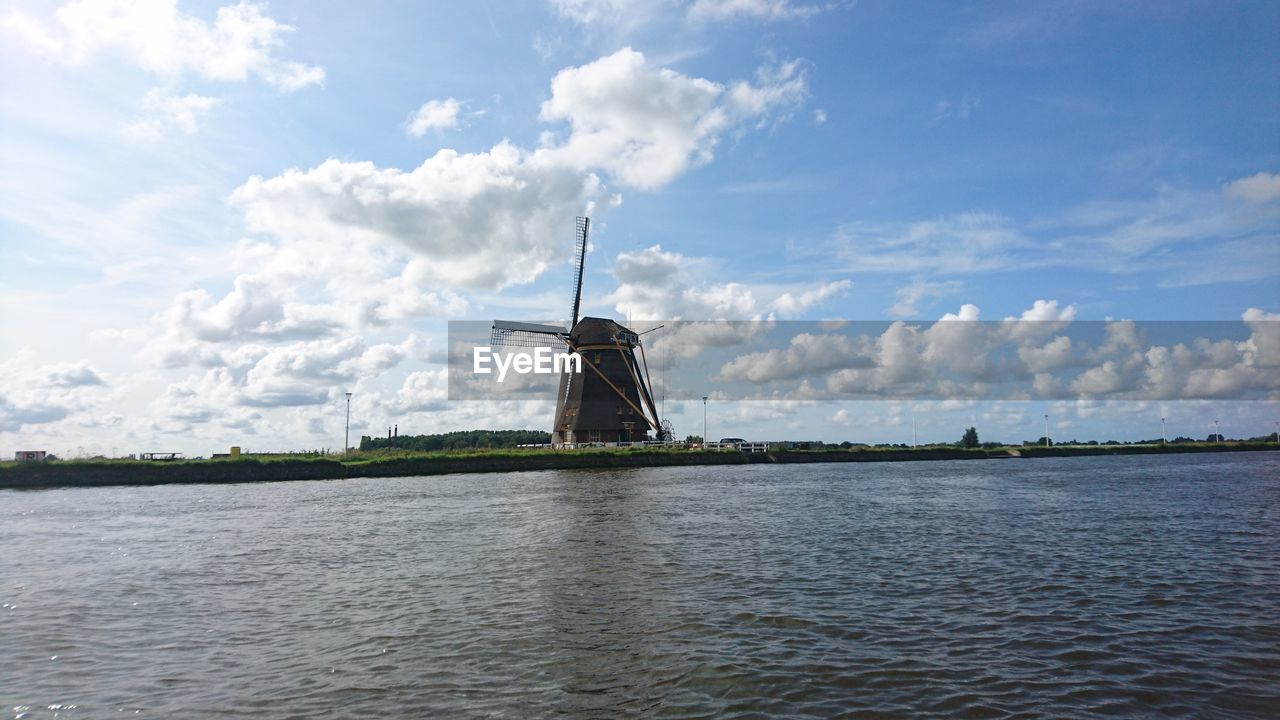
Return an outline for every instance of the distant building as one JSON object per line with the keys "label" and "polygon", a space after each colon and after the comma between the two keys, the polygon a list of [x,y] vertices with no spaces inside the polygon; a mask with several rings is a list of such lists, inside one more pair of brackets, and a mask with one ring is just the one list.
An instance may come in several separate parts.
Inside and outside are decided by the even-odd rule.
{"label": "distant building", "polygon": [[41,462],[46,460],[47,452],[45,451],[19,451],[15,453],[15,460],[19,462]]}

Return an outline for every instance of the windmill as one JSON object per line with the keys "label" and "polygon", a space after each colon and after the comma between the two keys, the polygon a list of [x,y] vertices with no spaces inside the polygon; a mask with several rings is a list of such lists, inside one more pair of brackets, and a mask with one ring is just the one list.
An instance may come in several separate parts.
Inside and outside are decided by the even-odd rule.
{"label": "windmill", "polygon": [[648,440],[651,432],[657,432],[661,439],[669,439],[669,433],[660,422],[650,387],[648,368],[639,334],[611,319],[579,316],[584,268],[590,225],[590,218],[579,216],[576,220],[572,313],[569,328],[551,325],[495,320],[491,329],[490,346],[565,348],[582,356],[582,372],[563,372],[560,377],[552,436],[553,446],[601,442],[630,442]]}

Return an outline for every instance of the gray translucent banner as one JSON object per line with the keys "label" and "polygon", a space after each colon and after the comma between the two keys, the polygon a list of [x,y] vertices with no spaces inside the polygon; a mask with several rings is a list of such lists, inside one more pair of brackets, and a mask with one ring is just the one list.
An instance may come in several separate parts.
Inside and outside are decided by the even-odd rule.
{"label": "gray translucent banner", "polygon": [[[980,399],[985,400],[1045,400],[1082,398],[1116,400],[1280,400],[1280,320],[1247,317],[1241,321],[966,321],[676,321],[635,323],[629,328],[641,337],[635,356],[647,373],[655,398],[692,400],[707,396],[720,400]],[[521,333],[523,338],[545,338],[544,348],[493,346],[492,322],[454,321],[449,322],[448,396],[450,400],[554,399],[559,382],[558,373],[516,372],[516,366],[535,367],[538,352],[545,358],[570,349],[553,334]],[[487,360],[488,373],[477,372],[476,351]],[[508,364],[500,383],[498,363]]]}

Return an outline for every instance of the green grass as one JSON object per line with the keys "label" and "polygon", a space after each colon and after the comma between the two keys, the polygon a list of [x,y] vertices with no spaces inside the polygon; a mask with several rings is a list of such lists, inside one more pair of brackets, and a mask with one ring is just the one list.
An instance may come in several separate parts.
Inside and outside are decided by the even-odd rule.
{"label": "green grass", "polygon": [[772,451],[767,458],[730,451],[690,450],[679,448],[611,448],[565,451],[547,449],[453,450],[422,452],[394,449],[353,452],[344,457],[254,456],[205,460],[151,461],[125,460],[75,460],[38,463],[0,462],[0,488],[27,488],[65,486],[138,485],[177,483],[227,483],[501,472],[535,470],[737,464],[766,461],[785,463],[911,461],[926,460],[1053,457],[1280,450],[1275,443],[1239,443],[1144,445],[1019,446],[965,449],[952,446],[929,446],[914,448],[857,447],[846,449]]}

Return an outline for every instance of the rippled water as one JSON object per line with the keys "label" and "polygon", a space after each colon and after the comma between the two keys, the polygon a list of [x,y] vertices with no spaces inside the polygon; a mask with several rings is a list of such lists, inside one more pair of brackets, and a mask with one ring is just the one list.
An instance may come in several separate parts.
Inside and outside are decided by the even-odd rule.
{"label": "rippled water", "polygon": [[556,472],[343,481],[0,492],[4,518],[0,565],[0,699],[13,717],[421,716],[454,717],[780,716],[991,717],[1161,716],[1264,717],[1280,714],[1280,455],[1257,454]]}

